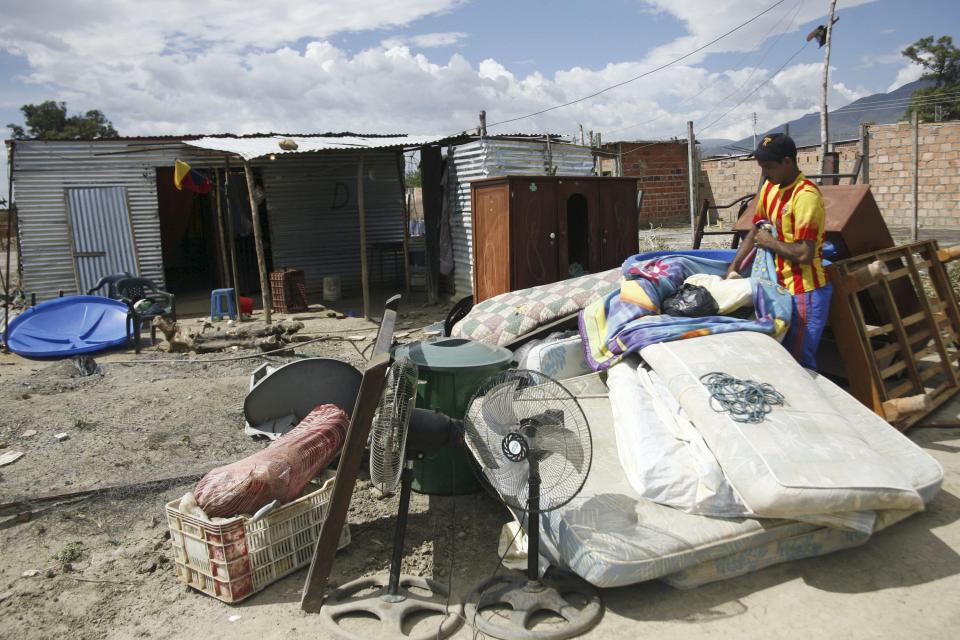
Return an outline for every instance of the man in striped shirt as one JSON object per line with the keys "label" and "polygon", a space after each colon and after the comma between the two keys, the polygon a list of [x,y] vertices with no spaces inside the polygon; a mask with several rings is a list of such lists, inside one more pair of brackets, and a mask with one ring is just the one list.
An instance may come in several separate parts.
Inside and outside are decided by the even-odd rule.
{"label": "man in striped shirt", "polygon": [[804,176],[798,167],[796,145],[790,137],[780,133],[764,136],[754,153],[765,180],[758,194],[756,212],[753,219],[754,227],[747,235],[727,273],[733,273],[755,245],[772,252],[776,257],[778,282],[793,295],[793,312],[790,326],[782,343],[804,367],[816,369],[815,355],[827,319],[832,288],[827,280],[822,261],[822,251],[825,234],[825,212],[823,200],[818,187]]}

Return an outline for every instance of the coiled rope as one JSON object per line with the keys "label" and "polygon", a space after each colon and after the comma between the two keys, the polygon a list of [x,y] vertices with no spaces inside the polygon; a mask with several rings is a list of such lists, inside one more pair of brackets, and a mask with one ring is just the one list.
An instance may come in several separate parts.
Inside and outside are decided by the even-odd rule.
{"label": "coiled rope", "polygon": [[736,422],[756,424],[762,422],[774,406],[784,406],[784,396],[768,383],[760,383],[750,380],[742,380],[721,372],[711,372],[699,378],[711,395],[710,405],[715,411],[729,413],[731,418]]}

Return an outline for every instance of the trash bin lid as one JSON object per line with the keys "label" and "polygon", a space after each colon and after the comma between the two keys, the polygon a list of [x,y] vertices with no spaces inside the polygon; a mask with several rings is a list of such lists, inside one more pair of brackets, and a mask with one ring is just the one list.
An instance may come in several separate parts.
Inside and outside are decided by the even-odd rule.
{"label": "trash bin lid", "polygon": [[500,366],[511,361],[513,357],[512,352],[505,348],[462,338],[441,337],[431,338],[415,343],[398,347],[394,353],[395,358],[409,357],[419,368],[431,371],[451,371],[492,366]]}

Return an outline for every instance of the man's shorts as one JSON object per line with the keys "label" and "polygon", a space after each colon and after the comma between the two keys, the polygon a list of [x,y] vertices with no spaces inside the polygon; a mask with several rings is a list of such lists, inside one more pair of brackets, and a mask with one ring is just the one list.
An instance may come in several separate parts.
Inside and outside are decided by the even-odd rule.
{"label": "man's shorts", "polygon": [[816,370],[816,362],[815,355],[828,317],[832,286],[828,284],[811,292],[794,295],[793,299],[791,323],[782,343],[801,365],[809,369]]}

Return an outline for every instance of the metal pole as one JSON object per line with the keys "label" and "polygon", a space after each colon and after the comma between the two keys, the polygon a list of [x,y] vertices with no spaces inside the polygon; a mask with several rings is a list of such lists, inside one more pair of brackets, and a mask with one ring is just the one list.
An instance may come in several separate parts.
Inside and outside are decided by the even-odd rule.
{"label": "metal pole", "polygon": [[230,166],[229,157],[225,157],[224,184],[224,194],[227,223],[227,229],[232,286],[234,290],[235,303],[238,313],[238,318],[241,318],[239,300],[239,283],[236,257],[234,224],[230,204]]}
{"label": "metal pole", "polygon": [[689,208],[691,232],[691,247],[695,245],[696,227],[696,212],[695,179],[695,141],[692,121],[687,121],[688,145],[688,188]]}
{"label": "metal pole", "polygon": [[254,181],[251,167],[248,162],[244,160],[244,170],[247,186],[248,195],[252,218],[255,244],[258,266],[261,288],[261,294],[264,311],[264,319],[266,324],[271,324],[272,302],[272,294],[267,274],[258,207],[254,195]]}
{"label": "metal pole", "polygon": [[357,165],[356,190],[357,188],[357,201],[359,220],[360,245],[361,272],[363,304],[363,312],[364,318],[369,318],[370,312],[370,302],[367,255],[365,216],[364,195],[364,160],[363,153],[360,152]]}
{"label": "metal pole", "polygon": [[918,239],[919,218],[918,220],[918,189],[919,157],[918,149],[919,145],[919,122],[917,109],[912,112],[911,120],[912,134],[912,154],[913,164],[912,187],[912,239],[915,243]]}
{"label": "metal pole", "polygon": [[869,126],[865,123],[860,124],[861,154],[861,184],[869,184],[870,180],[869,164],[870,150],[870,142]]}
{"label": "metal pole", "polygon": [[[822,84],[820,117],[821,149],[821,174],[827,174],[828,170],[826,157],[829,142],[827,100],[829,68],[829,64],[831,49],[832,32],[834,21],[835,11],[837,0],[831,0],[830,8],[827,20],[825,45],[824,64],[822,80]],[[822,178],[821,184],[825,183]]]}

